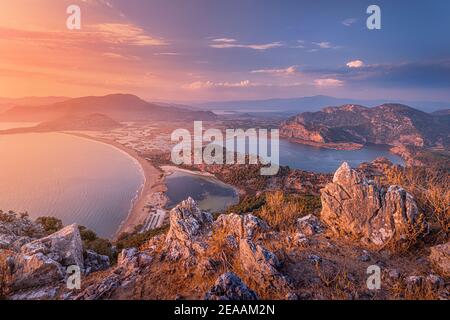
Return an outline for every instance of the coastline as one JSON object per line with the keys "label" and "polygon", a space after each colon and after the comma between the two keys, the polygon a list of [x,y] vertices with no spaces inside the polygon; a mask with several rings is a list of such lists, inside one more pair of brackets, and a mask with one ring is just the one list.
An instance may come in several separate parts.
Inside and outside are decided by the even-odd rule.
{"label": "coastline", "polygon": [[64,131],[63,133],[107,144],[118,149],[126,154],[137,162],[144,177],[144,181],[138,191],[136,196],[132,201],[130,210],[125,218],[119,226],[113,239],[117,239],[120,234],[124,232],[132,232],[136,226],[144,222],[149,212],[145,209],[149,205],[153,205],[159,207],[164,207],[167,201],[167,199],[164,193],[167,189],[163,181],[163,178],[160,171],[147,160],[141,157],[136,151],[126,147],[117,142],[109,139],[94,137],[84,133]]}
{"label": "coastline", "polygon": [[358,150],[364,147],[364,145],[362,144],[350,142],[336,143],[322,143],[309,140],[307,140],[296,138],[284,138],[290,141],[296,143],[310,146],[320,148],[338,150],[347,150],[349,151],[354,150]]}

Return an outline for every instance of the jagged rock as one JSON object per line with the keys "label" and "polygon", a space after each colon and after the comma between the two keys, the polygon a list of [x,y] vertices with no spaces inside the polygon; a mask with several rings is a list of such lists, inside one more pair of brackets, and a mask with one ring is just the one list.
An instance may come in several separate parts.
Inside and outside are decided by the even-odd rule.
{"label": "jagged rock", "polygon": [[320,223],[319,219],[315,216],[311,214],[309,214],[297,220],[297,228],[299,232],[307,236],[309,236],[322,232],[321,224]]}
{"label": "jagged rock", "polygon": [[431,252],[429,256],[429,259],[436,270],[440,274],[445,277],[450,277],[450,242],[447,243],[431,247]]}
{"label": "jagged rock", "polygon": [[255,292],[248,288],[246,284],[234,273],[228,272],[221,275],[216,281],[214,285],[205,295],[205,300],[258,300],[258,297]]}
{"label": "jagged rock", "polygon": [[17,251],[25,244],[32,241],[37,238],[44,236],[44,231],[41,225],[32,221],[25,215],[18,215],[13,212],[6,212],[0,211],[0,249],[7,249]]}
{"label": "jagged rock", "polygon": [[194,200],[190,196],[188,199],[183,201],[170,211],[170,228],[166,237],[164,249],[167,251],[167,257],[171,260],[185,259],[192,256],[197,252],[203,252],[206,247],[205,237],[204,236],[211,226],[213,220],[211,214],[206,212],[202,212]]}
{"label": "jagged rock", "polygon": [[13,294],[8,298],[11,300],[51,300],[56,298],[59,287],[49,286],[45,286],[47,287],[42,287],[21,291]]}
{"label": "jagged rock", "polygon": [[59,263],[63,266],[77,265],[81,268],[84,268],[83,255],[83,245],[77,224],[72,224],[48,236],[31,242],[21,247],[22,254],[30,256],[41,253],[50,259]]}
{"label": "jagged rock", "polygon": [[86,251],[84,259],[85,273],[87,274],[98,271],[104,270],[110,267],[110,260],[108,256],[102,255],[99,254],[91,250],[86,250]]}
{"label": "jagged rock", "polygon": [[223,230],[231,235],[234,235],[237,239],[246,238],[251,238],[258,233],[268,232],[270,229],[266,222],[251,214],[240,215],[232,213],[230,214],[224,214],[220,215],[214,223],[214,230],[222,229]]}
{"label": "jagged rock", "polygon": [[8,287],[13,291],[21,290],[39,286],[52,285],[61,281],[64,277],[65,271],[59,263],[39,252],[30,256],[21,254],[17,254],[10,259],[9,268]]}
{"label": "jagged rock", "polygon": [[144,252],[140,252],[137,248],[130,248],[128,249],[123,249],[120,255],[119,253],[117,266],[125,269],[129,271],[133,271],[134,269],[143,268],[147,267],[153,261],[152,257],[148,255]]}
{"label": "jagged rock", "polygon": [[286,279],[278,270],[281,264],[276,255],[261,245],[253,243],[250,239],[241,239],[239,245],[239,261],[244,271],[258,283],[281,289],[288,284]]}
{"label": "jagged rock", "polygon": [[432,289],[437,290],[441,289],[445,284],[445,281],[440,277],[436,275],[431,274],[427,276],[426,277],[425,279]]}
{"label": "jagged rock", "polygon": [[333,182],[328,184],[321,192],[322,211],[321,218],[335,233],[350,236],[366,243],[380,247],[392,240],[399,240],[403,238],[411,227],[419,228],[417,206],[412,196],[399,186],[390,186],[387,192],[379,188],[372,182],[368,181],[356,171],[351,169],[345,161],[334,174]]}

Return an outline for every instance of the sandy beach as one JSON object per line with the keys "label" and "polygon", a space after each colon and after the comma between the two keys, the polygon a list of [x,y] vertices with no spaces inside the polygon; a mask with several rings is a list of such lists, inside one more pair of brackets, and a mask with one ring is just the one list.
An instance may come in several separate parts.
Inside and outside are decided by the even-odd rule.
{"label": "sandy beach", "polygon": [[148,215],[148,211],[147,206],[159,207],[162,208],[166,204],[167,199],[164,193],[166,191],[166,187],[163,181],[163,176],[161,172],[152,165],[149,161],[144,159],[135,151],[122,145],[119,143],[109,139],[100,138],[91,136],[84,133],[74,132],[64,132],[64,133],[87,139],[92,140],[110,145],[124,152],[137,161],[140,166],[144,176],[144,182],[138,193],[137,197],[133,202],[132,207],[125,220],[121,223],[115,236],[116,239],[121,233],[133,231],[136,226],[144,222]]}

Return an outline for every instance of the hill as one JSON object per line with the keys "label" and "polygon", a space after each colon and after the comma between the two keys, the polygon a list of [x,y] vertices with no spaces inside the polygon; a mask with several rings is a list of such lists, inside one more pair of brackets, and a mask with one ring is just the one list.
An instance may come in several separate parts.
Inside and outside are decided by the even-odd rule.
{"label": "hill", "polygon": [[182,108],[164,106],[153,104],[143,100],[136,96],[128,94],[112,94],[104,96],[90,96],[71,99],[64,101],[41,106],[37,106],[32,108],[20,106],[14,107],[0,114],[0,121],[25,122],[38,122],[54,120],[68,115],[81,116],[97,113],[106,115],[116,121],[167,120],[210,120],[216,118],[212,112],[187,110]]}
{"label": "hill", "polygon": [[385,104],[371,108],[350,104],[337,107],[328,107],[316,112],[305,112],[290,118],[281,125],[280,132],[282,136],[290,138],[306,143],[317,144],[325,146],[329,145],[339,147],[339,144],[361,144],[410,145],[419,147],[434,146],[449,146],[450,116],[432,115],[401,104]]}

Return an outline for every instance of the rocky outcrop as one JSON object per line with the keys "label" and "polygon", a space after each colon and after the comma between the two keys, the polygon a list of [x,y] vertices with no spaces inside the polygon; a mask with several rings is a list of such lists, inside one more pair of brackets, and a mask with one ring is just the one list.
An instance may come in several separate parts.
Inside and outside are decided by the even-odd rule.
{"label": "rocky outcrop", "polygon": [[86,250],[85,254],[84,255],[84,260],[85,274],[90,274],[90,273],[99,271],[107,269],[110,267],[110,260],[108,256],[102,255],[99,254],[91,250]]}
{"label": "rocky outcrop", "polygon": [[334,175],[333,182],[326,185],[321,194],[322,209],[320,218],[336,233],[346,235],[361,240],[366,244],[380,247],[392,240],[395,241],[403,239],[411,228],[418,228],[418,208],[411,194],[398,186],[392,185],[386,190],[378,187],[373,181],[369,181],[356,171],[351,169],[347,163],[343,163]]}
{"label": "rocky outcrop", "polygon": [[48,236],[31,242],[21,247],[21,253],[25,255],[30,256],[40,253],[64,266],[76,265],[83,269],[84,268],[83,253],[83,245],[80,234],[78,229],[78,225],[72,224]]}
{"label": "rocky outcrop", "polygon": [[429,259],[436,270],[438,272],[443,276],[448,277],[450,277],[450,242],[447,242],[447,243],[431,247],[431,252],[429,256]]}
{"label": "rocky outcrop", "polygon": [[319,233],[323,231],[320,221],[317,217],[311,214],[309,214],[297,220],[297,228],[300,233],[306,236],[310,236]]}
{"label": "rocky outcrop", "polygon": [[17,251],[25,244],[43,236],[44,236],[44,231],[41,225],[30,220],[27,215],[18,215],[13,212],[6,212],[0,211],[0,249],[7,249]]}
{"label": "rocky outcrop", "polygon": [[281,125],[280,130],[281,135],[295,140],[299,140],[303,143],[314,143],[335,148],[344,147],[349,147],[351,143],[356,144],[364,144],[368,143],[392,145],[409,145],[421,147],[426,146],[446,146],[450,143],[449,136],[448,116],[440,115],[432,115],[401,104],[386,104],[371,108],[351,104],[338,107],[329,107],[317,112],[306,112],[290,118]]}
{"label": "rocky outcrop", "polygon": [[204,251],[206,247],[205,236],[212,224],[213,219],[210,213],[204,212],[201,211],[193,199],[189,197],[187,200],[183,201],[170,211],[169,217],[170,223],[170,228],[165,240],[165,249],[167,252],[167,258],[170,260],[186,259]]}
{"label": "rocky outcrop", "polygon": [[205,300],[258,300],[258,297],[254,291],[248,288],[246,284],[234,273],[228,272],[221,275],[216,281],[214,285],[205,295]]}
{"label": "rocky outcrop", "polygon": [[82,270],[84,266],[83,259],[83,246],[77,225],[73,224],[64,228],[57,232],[46,237],[32,241],[22,246],[19,252],[11,252],[6,259],[8,275],[7,281],[8,287],[12,292],[25,290],[27,292],[20,294],[27,296],[39,296],[40,287],[47,286],[58,286],[66,275],[66,270],[68,266],[77,265]]}

